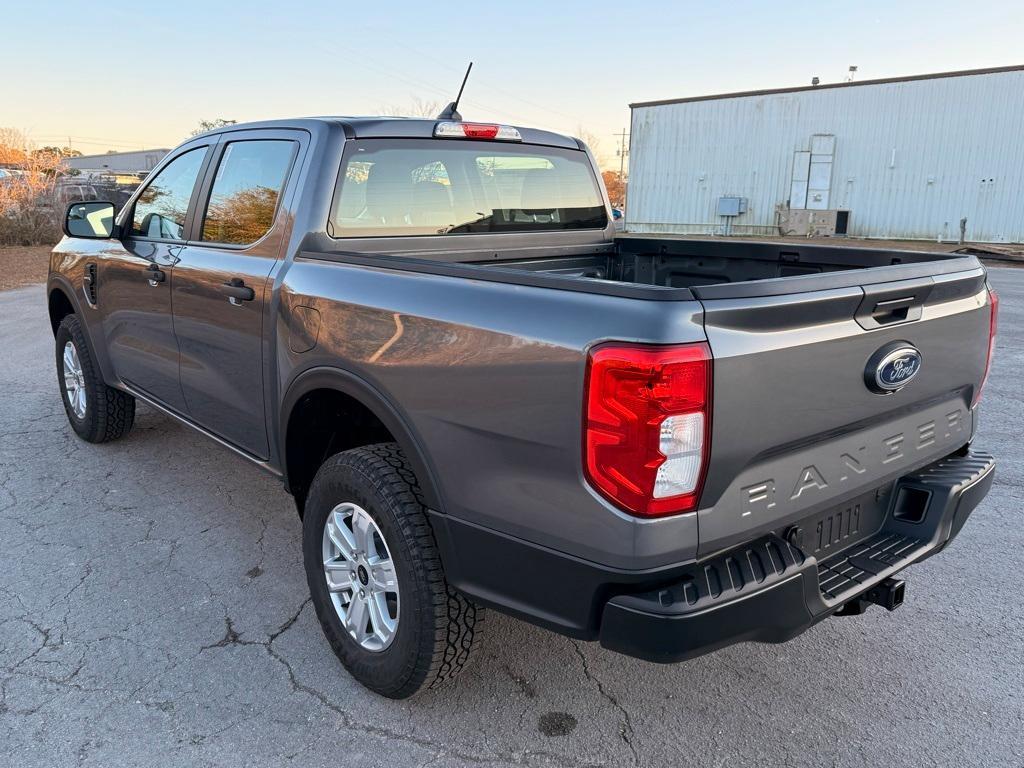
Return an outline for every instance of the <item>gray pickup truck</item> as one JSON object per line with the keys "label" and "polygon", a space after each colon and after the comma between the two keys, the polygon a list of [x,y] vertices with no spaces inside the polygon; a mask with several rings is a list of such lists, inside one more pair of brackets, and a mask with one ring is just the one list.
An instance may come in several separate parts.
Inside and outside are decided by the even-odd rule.
{"label": "gray pickup truck", "polygon": [[895,574],[946,547],[992,485],[994,461],[972,443],[995,336],[997,300],[974,256],[776,243],[617,235],[592,157],[579,140],[538,130],[460,121],[338,117],[234,125],[193,138],[167,155],[117,217],[106,202],[73,203],[51,262],[47,291],[61,396],[73,431],[90,443],[117,439],[131,428],[137,400],[175,417],[284,482],[302,515],[304,560],[313,604],[332,649],[356,679],[387,697],[404,697],[452,678],[466,663],[487,606],[632,656],[660,662],[680,661],[740,641],[783,642],[829,616],[900,606],[905,587]]}

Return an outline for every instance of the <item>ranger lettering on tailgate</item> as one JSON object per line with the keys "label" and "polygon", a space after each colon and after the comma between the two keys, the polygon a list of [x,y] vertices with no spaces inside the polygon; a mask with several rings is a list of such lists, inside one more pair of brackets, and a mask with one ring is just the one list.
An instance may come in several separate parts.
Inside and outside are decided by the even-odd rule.
{"label": "ranger lettering on tailgate", "polygon": [[887,465],[897,464],[901,467],[913,462],[917,454],[932,454],[936,445],[954,443],[964,438],[963,409],[948,410],[938,418],[930,418],[914,426],[881,438],[875,444],[865,443],[858,446],[839,448],[832,461],[820,461],[803,465],[792,480],[784,476],[770,477],[742,487],[743,496],[742,517],[775,510],[778,502],[778,493],[784,492],[793,509],[806,507],[815,501],[816,493],[829,488],[831,483],[842,485],[873,470],[872,479],[886,470]]}

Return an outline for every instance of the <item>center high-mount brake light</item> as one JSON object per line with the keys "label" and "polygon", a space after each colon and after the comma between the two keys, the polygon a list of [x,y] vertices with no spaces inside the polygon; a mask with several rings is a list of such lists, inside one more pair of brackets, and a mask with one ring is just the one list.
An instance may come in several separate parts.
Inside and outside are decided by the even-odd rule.
{"label": "center high-mount brake light", "polygon": [[657,346],[612,343],[595,347],[590,353],[586,372],[583,453],[585,474],[592,487],[623,510],[642,517],[657,517],[696,511],[709,459],[711,423],[712,361],[709,345],[702,343],[673,346]]}
{"label": "center high-mount brake light", "polygon": [[504,125],[461,122],[438,122],[434,130],[434,136],[440,138],[455,138],[488,139],[508,141],[522,141],[522,136],[516,128]]}

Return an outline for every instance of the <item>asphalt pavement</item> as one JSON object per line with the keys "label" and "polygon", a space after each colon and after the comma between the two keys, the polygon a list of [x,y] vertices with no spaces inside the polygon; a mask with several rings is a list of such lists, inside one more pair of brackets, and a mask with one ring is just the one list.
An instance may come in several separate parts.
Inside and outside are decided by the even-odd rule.
{"label": "asphalt pavement", "polygon": [[196,433],[149,408],[140,407],[134,431],[123,441],[97,447],[77,440],[66,422],[59,398],[42,285],[0,293],[0,750],[0,766],[353,766],[658,765],[749,766],[1024,766],[1024,607],[1020,586],[1024,569],[1024,420],[1020,395],[1024,371],[1024,270],[992,269],[1002,301],[996,364],[985,395],[979,443],[1000,461],[992,492],[948,551],[906,571],[907,603],[893,614],[874,607],[863,616],[827,620],[784,646],[742,644],[678,666],[652,665],[569,640],[491,611],[477,661],[450,689],[398,703],[369,694],[345,674],[323,638],[307,598],[294,505],[277,482]]}

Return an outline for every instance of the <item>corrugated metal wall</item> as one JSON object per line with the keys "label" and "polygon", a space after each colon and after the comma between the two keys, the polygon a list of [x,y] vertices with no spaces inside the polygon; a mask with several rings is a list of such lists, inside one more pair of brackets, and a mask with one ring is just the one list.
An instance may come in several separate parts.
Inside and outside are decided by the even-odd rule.
{"label": "corrugated metal wall", "polygon": [[626,217],[628,230],[642,232],[706,233],[725,222],[716,215],[718,197],[733,194],[749,198],[748,212],[734,219],[733,233],[770,233],[776,222],[775,207],[789,199],[794,151],[809,150],[812,134],[833,134],[836,138],[830,208],[850,209],[849,233],[854,236],[902,239],[957,239],[961,217],[967,217],[967,240],[986,242],[1024,242],[1024,70],[982,74],[635,107],[632,112],[630,171]]}
{"label": "corrugated metal wall", "polygon": [[100,155],[91,155],[69,158],[66,162],[67,167],[82,170],[99,170],[108,169],[112,171],[139,172],[152,170],[170,150],[166,149],[152,149],[135,151],[111,153]]}

